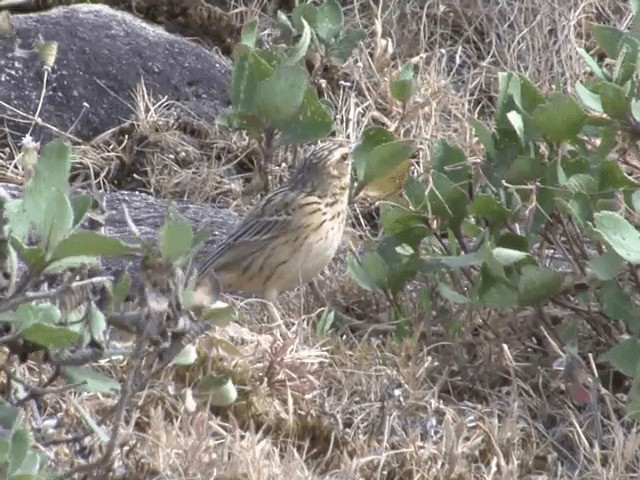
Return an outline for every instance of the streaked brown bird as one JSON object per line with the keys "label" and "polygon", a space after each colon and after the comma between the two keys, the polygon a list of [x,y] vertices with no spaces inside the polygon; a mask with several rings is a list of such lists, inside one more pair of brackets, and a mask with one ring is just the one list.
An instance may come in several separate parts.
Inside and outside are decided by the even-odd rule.
{"label": "streaked brown bird", "polygon": [[347,217],[351,172],[350,150],[344,145],[336,142],[322,145],[306,156],[294,174],[290,183],[270,193],[243,220],[199,268],[199,285],[209,285],[216,277],[222,291],[240,291],[261,296],[272,303],[276,303],[278,294],[309,282],[329,264],[336,252],[342,237]]}

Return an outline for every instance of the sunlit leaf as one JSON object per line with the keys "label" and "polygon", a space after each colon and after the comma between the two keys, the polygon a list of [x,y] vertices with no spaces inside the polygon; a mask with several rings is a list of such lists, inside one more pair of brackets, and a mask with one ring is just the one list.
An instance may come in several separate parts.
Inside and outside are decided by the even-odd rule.
{"label": "sunlit leaf", "polygon": [[110,377],[91,369],[84,367],[63,367],[61,373],[64,379],[70,384],[82,384],[77,387],[80,390],[88,392],[95,392],[107,394],[117,394],[120,390],[120,384],[114,378]]}

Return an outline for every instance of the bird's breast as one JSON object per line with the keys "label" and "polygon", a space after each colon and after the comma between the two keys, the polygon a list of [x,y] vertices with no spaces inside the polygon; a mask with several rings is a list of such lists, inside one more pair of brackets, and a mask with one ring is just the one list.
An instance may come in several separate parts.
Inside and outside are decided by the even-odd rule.
{"label": "bird's breast", "polygon": [[288,289],[298,284],[308,283],[328,265],[334,257],[342,238],[344,230],[346,217],[346,201],[333,204],[322,201],[300,210],[295,233],[289,259],[290,267],[281,271],[279,282],[284,289]]}

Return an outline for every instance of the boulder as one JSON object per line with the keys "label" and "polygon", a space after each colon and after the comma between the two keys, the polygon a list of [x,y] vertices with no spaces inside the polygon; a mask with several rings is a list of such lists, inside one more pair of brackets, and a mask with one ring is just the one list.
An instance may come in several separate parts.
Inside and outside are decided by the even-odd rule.
{"label": "boulder", "polygon": [[11,16],[15,33],[0,38],[0,119],[8,128],[14,142],[19,140],[30,128],[29,116],[36,112],[43,83],[43,67],[38,55],[31,51],[38,39],[59,42],[57,58],[48,78],[46,92],[40,116],[44,125],[37,126],[32,135],[35,141],[45,142],[61,135],[49,126],[86,142],[124,122],[132,116],[132,92],[139,82],[144,81],[146,89],[156,97],[166,97],[186,106],[192,113],[198,105],[197,115],[206,116],[209,121],[223,108],[229,105],[230,64],[226,59],[205,48],[127,13],[102,5],[81,4],[56,8],[48,11]]}

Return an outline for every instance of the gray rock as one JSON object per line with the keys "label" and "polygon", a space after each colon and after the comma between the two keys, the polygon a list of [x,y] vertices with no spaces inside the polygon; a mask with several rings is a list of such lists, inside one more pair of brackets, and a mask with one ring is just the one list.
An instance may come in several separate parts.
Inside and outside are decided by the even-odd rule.
{"label": "gray rock", "polygon": [[[239,216],[229,209],[208,205],[195,204],[185,201],[167,201],[158,199],[146,194],[122,191],[124,192],[96,192],[94,196],[101,207],[93,213],[82,227],[92,230],[99,230],[111,237],[117,238],[128,243],[139,244],[138,238],[131,229],[126,217],[128,215],[143,240],[155,245],[158,230],[164,224],[170,208],[174,208],[177,213],[191,224],[195,231],[205,229],[210,233],[202,248],[196,257],[196,263],[201,262],[211,254],[222,239],[227,236],[240,220]],[[136,260],[118,259],[104,259],[102,263],[107,273],[114,274],[125,269],[132,267],[131,272],[135,277],[139,258]],[[18,198],[22,191],[20,186],[0,182],[0,198]]]}
{"label": "gray rock", "polygon": [[[16,35],[0,38],[0,101],[22,112],[33,115],[36,111],[43,80],[43,69],[37,53],[30,52],[38,38],[59,43],[57,59],[49,77],[44,103],[40,116],[43,122],[83,140],[89,140],[131,118],[132,92],[141,79],[152,94],[199,107],[213,117],[220,109],[229,105],[230,64],[227,60],[187,40],[141,20],[130,14],[101,5],[82,4],[58,8],[44,12],[11,16]],[[31,123],[24,123],[25,118],[0,103],[0,121],[7,124],[14,140],[19,140]],[[32,135],[36,141],[46,142],[59,135],[45,126],[38,126]]]}

